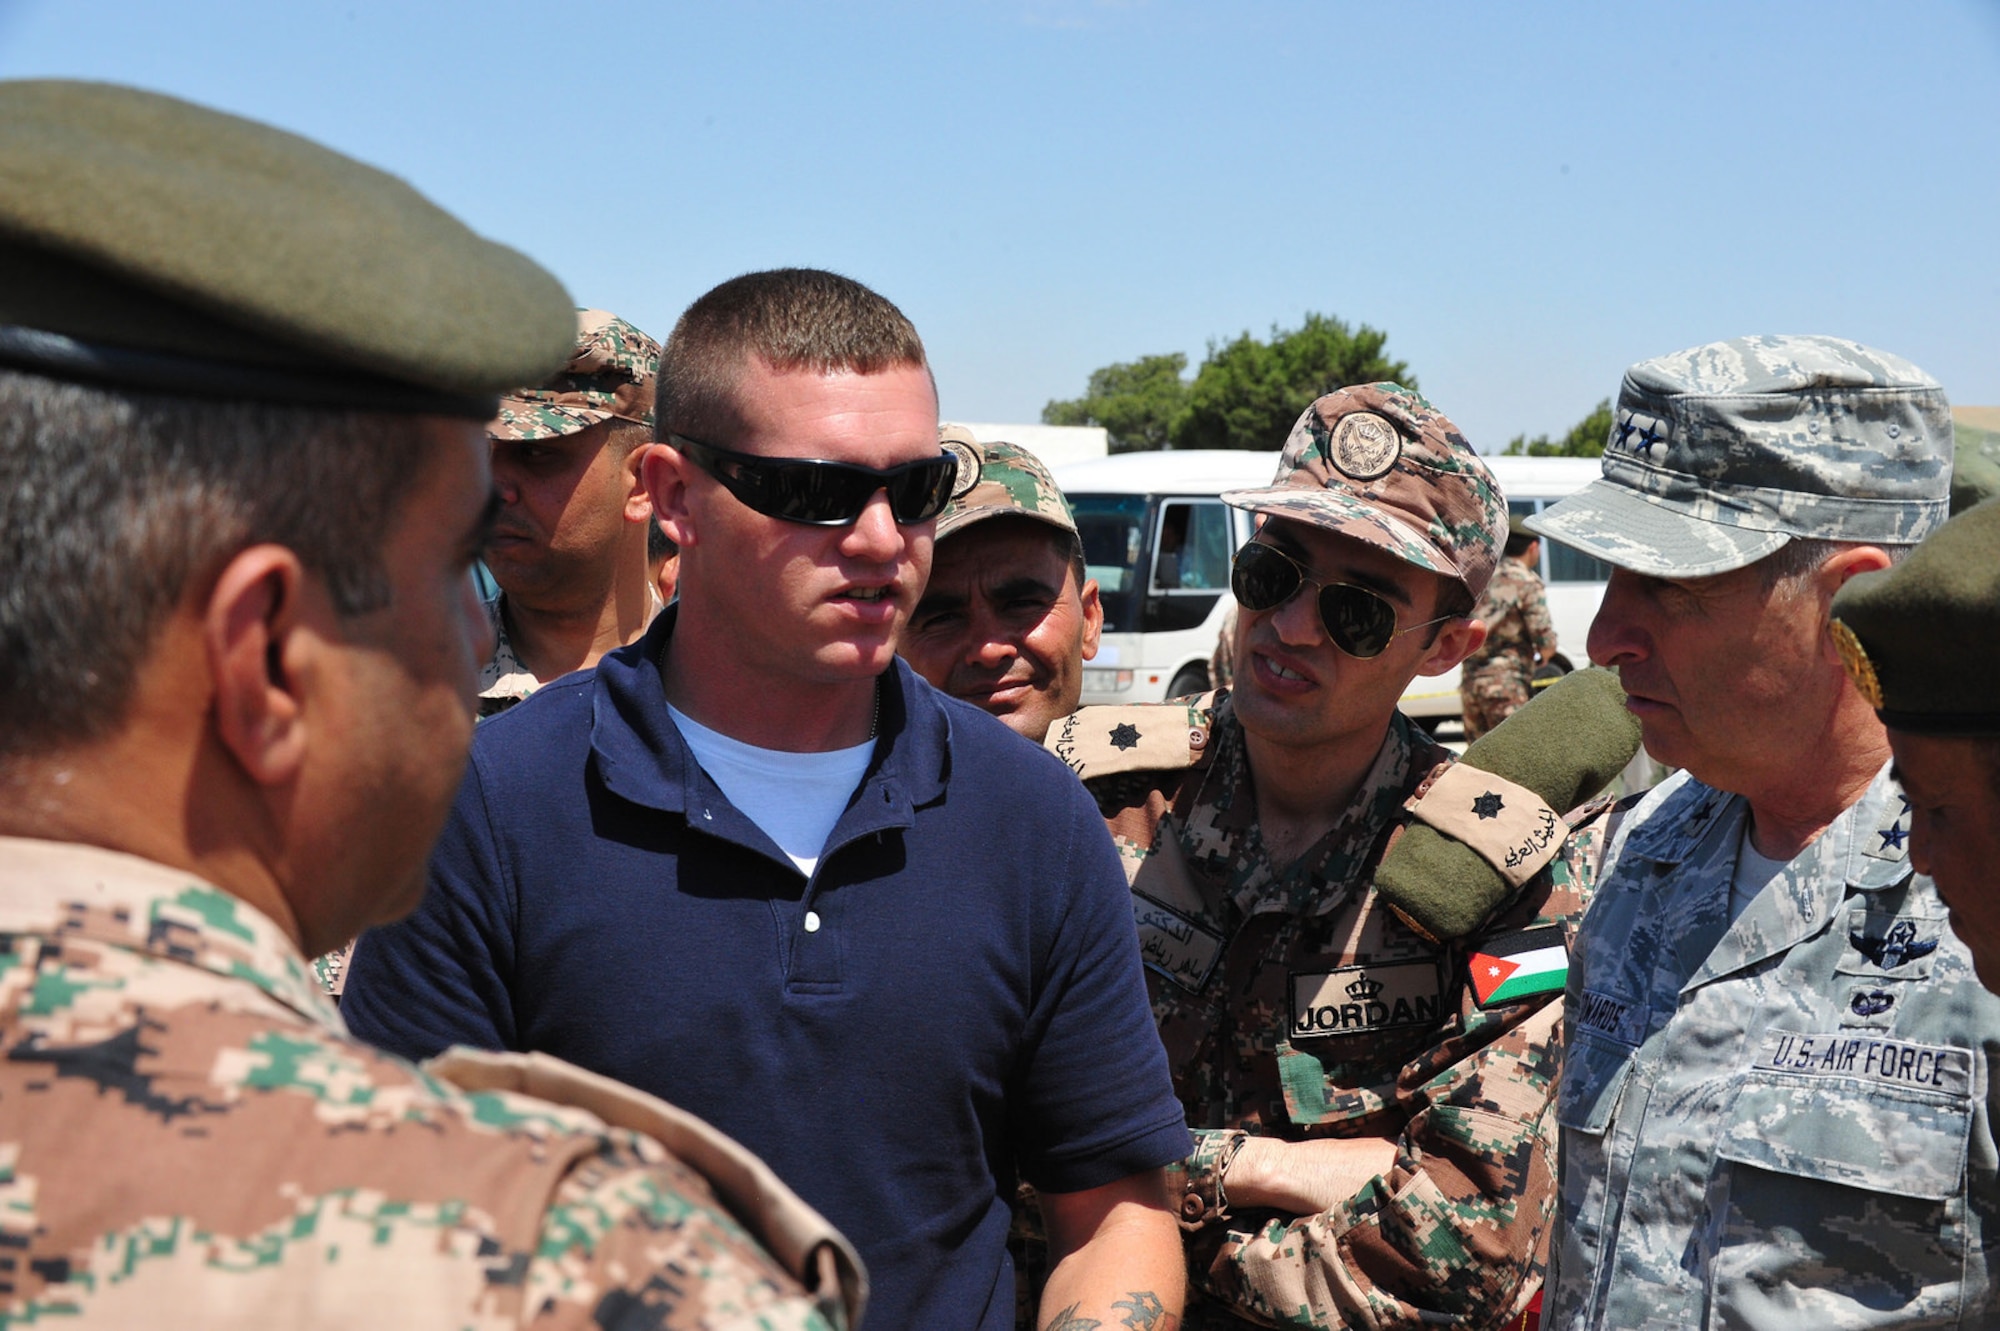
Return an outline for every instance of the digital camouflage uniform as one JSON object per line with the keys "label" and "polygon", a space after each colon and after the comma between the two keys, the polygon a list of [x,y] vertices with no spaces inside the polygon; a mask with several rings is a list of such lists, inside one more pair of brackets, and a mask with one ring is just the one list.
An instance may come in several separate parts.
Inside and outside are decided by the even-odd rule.
{"label": "digital camouflage uniform", "polygon": [[[1736,1327],[1791,1331],[1996,1325],[1989,1259],[2000,1205],[1993,1126],[2000,1001],[1982,990],[1933,886],[1908,863],[1909,808],[1887,769],[1731,919],[1733,881],[1751,819],[1748,802],[1683,772],[1654,790],[1611,832],[1595,901],[1579,935],[1566,1002],[1573,1039],[1560,1093],[1562,1204],[1545,1325],[1563,1331]],[[1819,337],[1752,337],[1681,351],[1631,367],[1622,385],[1601,479],[1528,521],[1531,527],[1643,576],[1698,578],[1743,568],[1795,539],[1914,543],[1945,519],[1952,445],[1950,412],[1940,386],[1908,361],[1850,342]],[[1797,760],[1827,765],[1835,755],[1814,749]]]}
{"label": "digital camouflage uniform", "polygon": [[512,648],[506,628],[502,595],[483,602],[495,636],[495,650],[482,668],[477,683],[477,709],[479,718],[483,720],[507,710],[533,693],[541,682],[525,666]]}
{"label": "digital camouflage uniform", "polygon": [[[1432,942],[1382,903],[1369,883],[1407,808],[1454,759],[1398,713],[1344,820],[1289,867],[1272,863],[1260,837],[1244,737],[1224,693],[1182,703],[1087,708],[1056,724],[1047,745],[1077,770],[1098,802],[1126,862],[1156,1018],[1198,1148],[1186,1165],[1180,1206],[1193,1290],[1184,1325],[1192,1331],[1273,1323],[1319,1327],[1502,1326],[1535,1295],[1554,1209],[1554,1124],[1548,1113],[1559,1067],[1559,984],[1526,998],[1481,1006],[1469,973],[1470,958],[1538,928],[1571,933],[1587,899],[1594,832],[1585,826],[1472,937]],[[1287,1138],[1389,1136],[1399,1143],[1394,1168],[1332,1211],[1296,1218],[1264,1210],[1232,1210],[1219,1179],[1246,1133]]]}
{"label": "digital camouflage uniform", "polygon": [[1532,679],[1538,659],[1546,660],[1555,651],[1556,639],[1547,604],[1544,585],[1538,573],[1522,560],[1503,556],[1473,614],[1489,628],[1485,643],[1463,662],[1460,688],[1467,738],[1474,740],[1530,700]]}
{"label": "digital camouflage uniform", "polygon": [[[1341,823],[1290,867],[1271,864],[1262,848],[1242,731],[1226,701],[1085,710],[1052,727],[1047,744],[1084,776],[1125,855],[1161,1033],[1199,1146],[1186,1165],[1181,1220],[1189,1235],[1192,1329],[1252,1324],[1418,1326],[1444,1319],[1490,1328],[1517,1316],[1536,1293],[1553,1209],[1554,1161],[1549,1102],[1559,1065],[1558,1014],[1550,984],[1531,997],[1481,1008],[1467,967],[1475,951],[1507,951],[1529,937],[1560,947],[1585,904],[1589,837],[1581,836],[1487,915],[1471,937],[1430,940],[1382,904],[1369,882],[1403,810],[1451,764],[1450,756],[1392,711],[1382,748]],[[1288,435],[1272,486],[1224,494],[1225,503],[1371,545],[1479,595],[1489,582],[1505,535],[1506,503],[1490,473],[1458,428],[1422,396],[1392,383],[1341,388],[1311,403]],[[1236,1148],[1247,1134],[1390,1137],[1399,1147],[1392,1172],[1328,1213],[1302,1217],[1230,1210],[1222,1181]]]}
{"label": "digital camouflage uniform", "polygon": [[1545,1327],[1642,1330],[1715,1326],[1797,1329],[1995,1326],[1991,1248],[2000,1234],[2000,1186],[1994,1140],[2000,1000],[1984,991],[1929,879],[1912,873],[1906,857],[1907,805],[1885,768],[1866,793],[1729,922],[1730,883],[1749,816],[1746,802],[1680,774],[1650,793],[1613,836],[1570,974],[1568,1060],[1560,1097],[1564,1225],[1553,1257]]}
{"label": "digital camouflage uniform", "polygon": [[[0,1226],[9,1254],[0,1293],[0,1325],[251,1327],[470,1327],[625,1325],[823,1330],[846,1322],[837,1273],[851,1259],[838,1237],[741,1148],[666,1106],[608,1082],[583,1089],[615,1117],[622,1102],[647,1104],[716,1184],[651,1138],[576,1109],[495,1090],[467,1091],[351,1039],[290,941],[258,911],[185,873],[94,847],[0,838],[0,1136]],[[557,1088],[567,1065],[472,1055],[454,1076],[475,1084]],[[716,1195],[719,1189],[825,1292],[814,1298],[767,1256]]]}

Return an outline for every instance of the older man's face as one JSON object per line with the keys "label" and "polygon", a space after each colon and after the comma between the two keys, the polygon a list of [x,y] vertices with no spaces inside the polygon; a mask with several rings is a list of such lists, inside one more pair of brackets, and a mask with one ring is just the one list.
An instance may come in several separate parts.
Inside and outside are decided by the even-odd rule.
{"label": "older man's face", "polygon": [[937,688],[987,710],[1017,732],[1039,743],[1054,720],[1076,709],[1081,696],[1082,662],[1095,656],[1104,618],[1095,581],[1078,584],[1063,532],[1048,524],[1026,518],[996,517],[969,526],[936,545],[929,582],[897,647],[911,667]]}
{"label": "older man's face", "polygon": [[1910,805],[1909,855],[1913,868],[1932,877],[1950,912],[1951,925],[1972,952],[1982,984],[2000,993],[2000,792],[1995,792],[1994,740],[1921,735],[1892,729],[1888,732],[1897,774]]}

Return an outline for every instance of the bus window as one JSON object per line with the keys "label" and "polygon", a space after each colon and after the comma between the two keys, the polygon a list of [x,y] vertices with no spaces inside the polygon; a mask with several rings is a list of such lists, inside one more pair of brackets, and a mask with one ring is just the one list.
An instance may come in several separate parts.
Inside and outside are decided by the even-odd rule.
{"label": "bus window", "polygon": [[1087,577],[1098,581],[1107,632],[1136,630],[1139,618],[1139,566],[1150,500],[1144,495],[1098,494],[1071,494],[1068,499],[1084,550]]}
{"label": "bus window", "polygon": [[1608,581],[1611,566],[1574,548],[1549,540],[1544,540],[1549,569],[1548,580],[1552,582],[1603,583]]}
{"label": "bus window", "polygon": [[1163,506],[1152,587],[1153,592],[1216,592],[1228,585],[1232,542],[1227,507],[1216,501],[1175,501]]}

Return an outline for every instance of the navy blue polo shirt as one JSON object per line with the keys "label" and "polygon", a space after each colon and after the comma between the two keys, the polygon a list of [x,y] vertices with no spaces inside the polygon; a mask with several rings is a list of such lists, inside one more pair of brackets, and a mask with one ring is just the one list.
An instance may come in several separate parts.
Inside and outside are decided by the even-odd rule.
{"label": "navy blue polo shirt", "polygon": [[1014,1291],[1004,1241],[1016,1174],[1047,1191],[1084,1190],[1184,1158],[1192,1147],[1149,1010],[1124,875],[1097,808],[1065,766],[984,713],[937,693],[899,661],[882,685],[878,750],[809,880],[703,773],[670,721],[656,662],[675,623],[670,608],[641,639],[478,727],[467,777],[431,864],[429,894],[410,920],[366,934],[353,959],[342,1011],[355,1034],[412,1059],[454,1044],[547,1052],[647,1090],[705,1118],[751,1148],[855,1243],[871,1271],[870,1327],[1011,1327]]}

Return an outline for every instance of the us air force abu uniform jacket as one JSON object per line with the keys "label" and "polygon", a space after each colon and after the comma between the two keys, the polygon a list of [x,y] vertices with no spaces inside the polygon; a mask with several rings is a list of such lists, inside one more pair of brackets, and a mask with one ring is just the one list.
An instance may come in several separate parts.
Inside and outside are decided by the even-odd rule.
{"label": "us air force abu uniform jacket", "polygon": [[1559,1096],[1563,1218],[1551,1272],[1548,1328],[1776,1328],[1979,1327],[2000,1322],[1989,1284],[2000,1199],[1993,1128],[1995,1052],[2000,1052],[2000,1001],[1982,988],[1931,884],[1907,864],[1908,805],[1885,768],[1868,792],[1729,923],[1729,888],[1749,812],[1746,803],[1681,774],[1650,793],[1615,833],[1569,972],[1567,1061]]}

